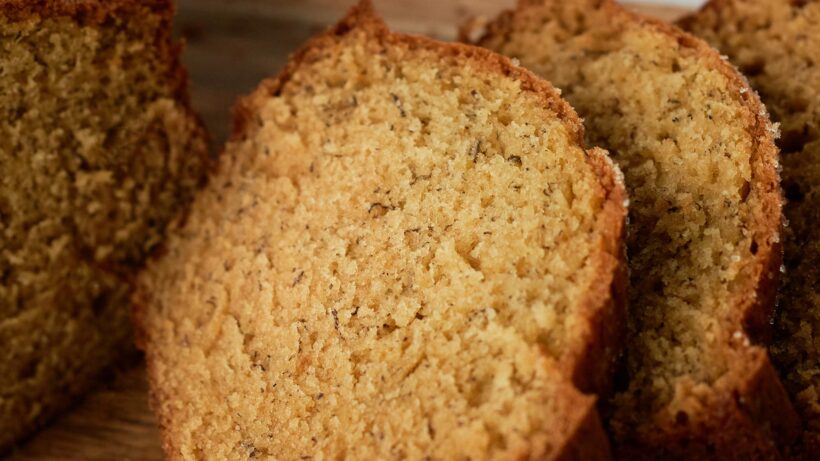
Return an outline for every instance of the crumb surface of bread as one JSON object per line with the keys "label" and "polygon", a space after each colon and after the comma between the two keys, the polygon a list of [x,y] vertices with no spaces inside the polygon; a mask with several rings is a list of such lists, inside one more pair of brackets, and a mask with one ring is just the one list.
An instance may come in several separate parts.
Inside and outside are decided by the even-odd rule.
{"label": "crumb surface of bread", "polygon": [[820,61],[820,2],[763,0],[733,1],[712,1],[702,11],[683,20],[682,25],[711,43],[727,55],[749,78],[772,114],[774,120],[781,124],[782,136],[778,142],[781,149],[783,185],[786,197],[784,210],[788,225],[785,232],[784,278],[775,325],[775,340],[770,350],[799,412],[803,416],[805,433],[799,453],[807,459],[820,459],[820,320]]}
{"label": "crumb surface of bread", "polygon": [[169,458],[192,460],[283,459],[609,459],[609,449],[590,394],[605,381],[618,348],[621,305],[611,292],[617,286],[625,196],[614,169],[601,150],[584,151],[579,119],[548,84],[487,50],[390,33],[364,2],[335,28],[306,45],[277,79],[268,81],[238,106],[235,131],[208,186],[195,202],[187,223],[172,233],[166,253],[140,278],[140,320],[154,396]]}
{"label": "crumb surface of bread", "polygon": [[624,388],[614,397],[611,426],[621,456],[627,459],[761,459],[779,456],[771,440],[789,438],[796,420],[763,348],[752,343],[766,338],[779,264],[780,201],[773,131],[762,105],[737,73],[704,43],[669,26],[628,13],[613,2],[596,0],[569,2],[530,0],[491,23],[480,44],[520,60],[521,64],[553,82],[586,121],[588,143],[606,147],[624,172],[631,202],[629,238],[631,338],[628,342]]}
{"label": "crumb surface of bread", "polygon": [[190,111],[184,94],[185,77],[176,61],[177,51],[170,41],[171,2],[87,1],[22,1],[0,0],[0,240],[0,451],[43,422],[89,387],[100,371],[127,350],[133,350],[128,305],[129,286],[126,281],[162,236],[164,225],[190,196],[202,178],[208,154],[204,133]]}

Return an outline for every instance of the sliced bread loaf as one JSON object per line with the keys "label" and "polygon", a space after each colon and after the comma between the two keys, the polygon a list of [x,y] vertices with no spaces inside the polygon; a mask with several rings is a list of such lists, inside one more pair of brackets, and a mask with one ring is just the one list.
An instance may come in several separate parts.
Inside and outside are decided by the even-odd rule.
{"label": "sliced bread loaf", "polygon": [[640,17],[607,0],[528,0],[490,24],[480,44],[520,60],[521,64],[553,82],[586,121],[588,141],[608,148],[624,172],[631,201],[629,238],[631,331],[622,387],[614,399],[610,426],[622,459],[766,459],[779,456],[773,441],[786,443],[795,433],[796,417],[763,348],[754,343],[766,339],[780,261],[781,205],[773,131],[763,106],[738,73],[705,43],[669,25]]}
{"label": "sliced bread loaf", "polygon": [[820,459],[820,60],[820,2],[812,1],[750,0],[742,1],[725,0],[710,2],[704,9],[682,21],[683,27],[704,38],[728,56],[749,78],[776,120],[781,123],[782,136],[778,143],[782,150],[783,182],[787,200],[784,210],[788,223],[785,233],[785,274],[775,326],[775,340],[770,349],[795,404],[804,419],[804,438],[796,454],[807,459]]}
{"label": "sliced bread loaf", "polygon": [[190,198],[203,176],[208,154],[204,132],[188,107],[185,91],[186,78],[177,61],[177,50],[171,41],[172,8],[169,1],[105,0],[0,0],[0,452],[70,402],[125,350],[133,350],[128,306],[129,286],[125,281],[162,237],[165,224]]}
{"label": "sliced bread loaf", "polygon": [[186,223],[174,231],[165,252],[140,278],[137,312],[157,411],[169,459],[607,459],[610,451],[590,394],[606,387],[622,333],[624,192],[617,173],[603,151],[582,149],[582,123],[548,83],[487,50],[391,33],[364,1],[333,29],[308,43],[277,78],[265,82],[238,106],[234,131],[218,170],[196,202]]}

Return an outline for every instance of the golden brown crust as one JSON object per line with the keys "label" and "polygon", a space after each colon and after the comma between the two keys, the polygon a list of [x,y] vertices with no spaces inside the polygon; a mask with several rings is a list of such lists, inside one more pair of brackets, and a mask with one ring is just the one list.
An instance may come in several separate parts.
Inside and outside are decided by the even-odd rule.
{"label": "golden brown crust", "polygon": [[[621,353],[626,321],[625,295],[627,280],[625,262],[625,191],[621,174],[601,149],[594,149],[588,152],[588,162],[598,174],[605,197],[605,202],[596,226],[603,236],[600,243],[600,287],[588,295],[585,311],[589,314],[587,334],[575,342],[576,349],[561,359],[568,363],[566,371],[580,391],[593,393],[608,390],[614,365]],[[455,56],[482,63],[488,73],[499,73],[520,80],[523,88],[541,96],[544,104],[561,119],[576,142],[583,145],[583,126],[575,111],[562,99],[552,85],[525,69],[515,65],[508,59],[490,51],[468,45],[443,43],[426,38],[392,33],[375,13],[369,0],[362,0],[338,24],[311,40],[292,56],[285,68],[277,77],[262,82],[255,92],[239,101],[234,109],[234,120],[231,141],[243,140],[253,125],[255,99],[278,94],[294,73],[315,50],[329,47],[336,39],[354,29],[367,31],[374,39],[409,46],[416,49],[434,50],[443,55]],[[575,406],[568,411],[567,422],[573,430],[564,447],[551,460],[611,460],[610,448],[592,397],[586,397],[588,405]],[[134,298],[134,315],[138,329],[139,347],[145,351],[152,392],[151,402],[162,430],[164,448],[168,459],[182,459],[174,439],[175,417],[163,403],[169,401],[158,382],[157,365],[145,332],[141,331],[148,297],[138,293]]]}
{"label": "golden brown crust", "polygon": [[322,48],[333,42],[335,37],[342,36],[354,29],[368,30],[373,38],[388,43],[405,43],[416,49],[447,50],[447,54],[477,61],[481,61],[488,72],[499,73],[521,81],[523,89],[544,96],[545,106],[556,113],[558,117],[566,121],[566,125],[579,143],[583,143],[583,126],[575,111],[567,102],[563,100],[552,85],[526,69],[515,65],[507,58],[484,49],[459,43],[446,43],[419,36],[392,33],[384,22],[374,13],[369,1],[361,1],[357,6],[353,7],[346,17],[324,33],[313,38],[291,56],[283,71],[274,78],[263,81],[253,94],[240,100],[234,110],[234,123],[232,133],[232,139],[239,137],[246,131],[246,126],[252,115],[252,98],[278,94],[281,89],[290,79],[293,73],[302,63],[311,51]]}
{"label": "golden brown crust", "polygon": [[[731,459],[776,459],[779,455],[772,442],[776,440],[782,447],[796,436],[797,419],[786,394],[763,348],[753,346],[747,354],[743,354],[746,363],[734,370],[728,382],[721,383],[723,393],[716,393],[709,406],[713,416],[708,425],[688,431],[671,421],[661,430],[647,426],[644,440],[635,446],[627,445],[619,447],[619,454],[627,459],[656,459],[660,456],[676,459],[714,458],[718,453]],[[755,144],[752,156],[753,193],[758,205],[753,211],[755,224],[753,259],[746,267],[751,282],[745,287],[736,291],[740,295],[731,319],[742,327],[754,341],[765,344],[771,338],[771,321],[782,253],[779,241],[782,202],[776,165],[778,153],[774,145],[773,130],[765,108],[739,72],[706,43],[672,25],[628,11],[611,0],[591,1],[590,8],[602,8],[613,21],[633,22],[671,37],[686,51],[695,55],[726,77],[745,109],[745,117],[749,119]],[[516,26],[517,14],[530,7],[544,4],[544,0],[519,0],[517,8],[503,13],[488,25],[478,44],[490,37],[507,37]],[[470,31],[466,28],[461,31],[462,40],[466,40]],[[727,344],[727,349],[737,347]]]}
{"label": "golden brown crust", "polygon": [[612,374],[621,354],[626,335],[628,273],[626,251],[623,241],[626,223],[624,217],[627,198],[622,175],[603,149],[594,148],[589,151],[589,161],[601,179],[607,195],[607,202],[598,222],[598,227],[604,236],[599,254],[598,267],[599,281],[593,285],[596,289],[588,293],[588,300],[590,325],[586,335],[573,338],[576,344],[568,349],[578,355],[565,358],[565,363],[575,364],[574,369],[567,370],[573,381],[583,392],[589,392],[604,397],[609,395],[612,385]]}

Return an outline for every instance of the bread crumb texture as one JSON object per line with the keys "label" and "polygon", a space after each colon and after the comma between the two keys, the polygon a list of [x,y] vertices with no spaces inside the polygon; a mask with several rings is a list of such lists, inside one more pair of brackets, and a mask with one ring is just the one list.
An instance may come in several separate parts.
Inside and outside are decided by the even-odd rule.
{"label": "bread crumb texture", "polygon": [[95,2],[68,4],[53,2],[53,10],[24,11],[28,5],[13,1],[0,1],[0,142],[0,412],[0,452],[84,390],[103,367],[131,346],[126,279],[160,240],[164,225],[199,183],[207,155],[204,134],[181,99],[185,77],[177,67],[170,37],[170,5],[157,12],[125,2],[109,2],[109,12],[96,18]]}
{"label": "bread crumb texture", "polygon": [[782,151],[783,182],[786,198],[785,214],[789,224],[785,233],[785,272],[775,330],[775,341],[770,350],[785,380],[786,386],[805,421],[804,450],[805,459],[817,459],[820,455],[820,320],[820,156],[820,25],[820,3],[811,1],[750,0],[752,1],[714,1],[700,13],[684,20],[683,26],[704,38],[722,51],[748,76],[776,120],[781,124],[782,135],[778,143]]}
{"label": "bread crumb texture", "polygon": [[[731,438],[727,430],[708,432],[728,423],[730,411],[724,408],[738,396],[748,399],[749,382],[758,378],[754,364],[766,362],[765,351],[750,344],[749,335],[768,326],[765,295],[757,295],[776,275],[778,231],[780,220],[780,199],[777,187],[776,154],[764,109],[737,74],[708,46],[667,25],[645,20],[608,1],[593,0],[570,2],[539,0],[524,1],[515,12],[506,13],[490,25],[480,44],[512,57],[554,83],[585,120],[589,143],[606,147],[624,172],[631,202],[629,241],[631,338],[628,345],[624,388],[613,400],[614,414],[610,424],[624,457],[652,459],[669,456],[716,456],[717,438]],[[738,439],[724,449],[742,457],[752,443],[738,445]],[[768,422],[742,431],[768,431]],[[624,447],[643,446],[635,453]],[[772,453],[769,441],[761,450]]]}
{"label": "bread crumb texture", "polygon": [[[610,200],[618,185],[604,187],[581,144],[580,122],[548,85],[487,51],[392,34],[376,19],[360,11],[332,31],[311,41],[277,80],[268,81],[238,107],[238,130],[224,152],[219,170],[196,201],[186,225],[172,235],[166,256],[151,264],[140,285],[150,373],[171,459],[554,459],[594,409],[594,398],[580,394],[569,376],[579,347],[573,339],[586,334],[594,307],[588,293],[600,291],[601,270],[611,284],[615,254],[604,254],[603,243],[602,216],[623,221],[623,205]],[[606,454],[606,441],[598,439],[592,449]]]}

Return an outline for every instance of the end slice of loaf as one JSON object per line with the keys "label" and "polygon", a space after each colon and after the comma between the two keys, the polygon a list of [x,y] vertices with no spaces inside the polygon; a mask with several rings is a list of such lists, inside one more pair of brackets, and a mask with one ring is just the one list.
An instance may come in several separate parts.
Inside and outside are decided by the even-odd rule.
{"label": "end slice of loaf", "polygon": [[234,134],[209,185],[197,199],[187,222],[169,240],[166,253],[141,276],[138,303],[151,384],[169,459],[435,459],[609,459],[609,448],[591,394],[606,386],[622,333],[624,191],[615,169],[601,150],[584,151],[580,119],[549,84],[488,50],[391,33],[364,1],[333,29],[307,43],[278,78],[267,81],[238,105]]}
{"label": "end slice of loaf", "polygon": [[785,445],[795,434],[796,417],[763,348],[754,343],[766,340],[780,264],[781,205],[773,131],[764,108],[742,77],[707,44],[671,26],[629,13],[613,2],[596,0],[572,1],[530,0],[492,22],[480,44],[520,60],[521,64],[552,81],[586,121],[589,142],[606,147],[624,172],[631,201],[629,242],[631,338],[628,342],[623,387],[614,399],[610,426],[623,459],[767,459],[779,457],[775,441]]}
{"label": "end slice of loaf", "polygon": [[0,453],[84,391],[106,367],[128,350],[133,351],[129,314],[129,279],[162,237],[165,224],[187,203],[203,178],[208,155],[204,131],[189,108],[185,93],[186,77],[178,63],[177,49],[171,40],[172,7],[169,1],[84,0],[68,1],[0,0],[0,251]]}
{"label": "end slice of loaf", "polygon": [[712,1],[696,14],[682,20],[682,26],[705,39],[727,55],[749,78],[776,120],[781,124],[782,136],[778,143],[782,151],[783,183],[787,199],[784,211],[789,224],[785,233],[785,274],[775,326],[775,340],[770,349],[775,363],[779,367],[796,407],[804,419],[804,435],[797,454],[805,459],[820,459],[820,321],[820,61],[820,3],[770,0],[732,1]]}

